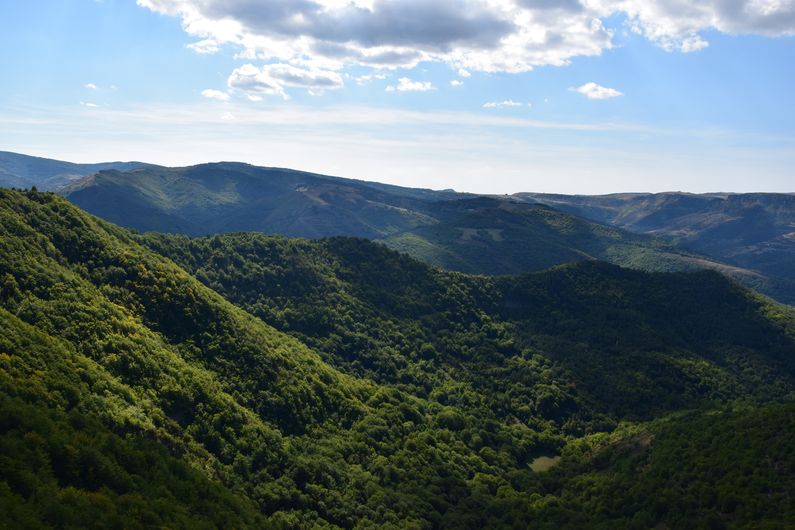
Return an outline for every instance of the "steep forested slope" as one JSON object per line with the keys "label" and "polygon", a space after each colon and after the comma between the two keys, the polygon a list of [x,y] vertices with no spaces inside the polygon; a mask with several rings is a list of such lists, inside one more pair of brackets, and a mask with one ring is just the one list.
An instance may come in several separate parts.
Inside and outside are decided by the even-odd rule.
{"label": "steep forested slope", "polygon": [[795,501],[791,493],[795,488],[795,447],[790,438],[795,432],[795,406],[790,404],[681,414],[644,425],[623,428],[610,435],[595,435],[570,444],[564,451],[562,465],[544,476],[544,490],[555,495],[539,496],[534,507],[534,527],[545,529],[572,528],[614,529],[683,528],[791,528],[795,515]]}
{"label": "steep forested slope", "polygon": [[[578,430],[583,422],[610,421],[625,417],[646,417],[679,407],[694,406],[704,400],[756,395],[764,400],[788,394],[793,373],[793,340],[784,327],[793,320],[791,311],[759,301],[716,273],[650,275],[597,262],[586,262],[532,275],[493,278],[475,277],[435,270],[368,241],[339,238],[310,242],[247,234],[192,239],[155,235],[137,236],[155,249],[168,255],[225,296],[280,329],[289,330],[345,371],[391,384],[420,395],[442,387],[446,377],[468,392],[474,388],[491,407],[530,422],[539,415]],[[782,312],[781,323],[767,318],[774,311]]]}
{"label": "steep forested slope", "polygon": [[[0,496],[2,524],[14,527],[169,527],[524,528],[536,523],[566,526],[591,497],[577,489],[575,478],[603,469],[572,452],[578,438],[612,430],[624,421],[647,420],[684,408],[787,401],[793,390],[793,322],[791,310],[759,300],[715,273],[651,275],[591,262],[518,278],[486,278],[439,271],[368,241],[342,238],[311,242],[245,234],[191,240],[180,236],[134,235],[86,214],[53,194],[0,191]],[[738,504],[726,504],[726,514],[754,506],[766,521],[784,520],[793,510],[769,494],[770,474],[747,486]],[[536,457],[562,451],[561,476],[536,472],[530,466]],[[594,520],[605,524],[622,514],[596,512]],[[654,513],[655,522],[676,523],[676,514]],[[682,491],[675,500],[687,503],[691,493]],[[716,507],[722,496],[699,504]],[[624,440],[624,426],[610,436]]]}

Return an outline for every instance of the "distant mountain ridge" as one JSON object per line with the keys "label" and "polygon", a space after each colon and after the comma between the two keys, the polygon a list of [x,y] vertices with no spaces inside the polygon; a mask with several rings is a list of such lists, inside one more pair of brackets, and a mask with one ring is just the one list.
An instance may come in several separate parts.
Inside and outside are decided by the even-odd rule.
{"label": "distant mountain ridge", "polygon": [[523,200],[545,204],[576,215],[636,232],[671,238],[687,248],[731,264],[760,271],[764,274],[795,278],[795,194],[772,193],[712,194],[698,195],[672,192],[656,194],[622,194],[599,196],[570,196],[525,193],[516,195]]}
{"label": "distant mountain ridge", "polygon": [[439,192],[378,184],[279,168],[262,168],[245,164],[224,162],[180,168],[146,167],[126,173],[118,171],[102,171],[67,188],[62,191],[73,203],[112,222],[143,231],[177,232],[192,235],[246,231],[261,231],[301,237],[319,237],[335,235],[350,235],[377,239],[392,232],[434,222],[424,213],[428,201],[462,196],[453,192]]}
{"label": "distant mountain ridge", "polygon": [[146,167],[129,172],[103,171],[62,190],[72,203],[111,222],[142,231],[180,233],[192,236],[251,231],[310,238],[342,235],[381,240],[389,246],[439,266],[468,273],[509,274],[541,270],[562,263],[594,259],[621,262],[635,252],[678,254],[676,247],[653,237],[633,234],[576,217],[551,208],[525,204],[518,200],[398,187],[275,168],[263,168],[237,163],[219,163],[181,168]]}
{"label": "distant mountain ridge", "polygon": [[184,234],[194,236],[252,231],[296,237],[317,238],[343,235],[377,240],[421,260],[450,270],[480,274],[512,274],[537,271],[559,264],[587,260],[601,260],[631,268],[657,272],[716,269],[744,284],[786,303],[795,303],[795,228],[783,229],[795,219],[795,196],[770,194],[622,194],[598,197],[522,193],[511,196],[481,196],[445,190],[416,189],[279,168],[265,168],[231,161],[178,168],[143,165],[131,169],[103,168],[89,176],[72,180],[57,189],[74,204],[108,221],[137,230]]}
{"label": "distant mountain ridge", "polygon": [[90,164],[78,164],[19,154],[10,152],[0,151],[0,187],[29,188],[35,186],[41,190],[54,191],[62,187],[99,171],[111,169],[126,171],[147,165],[140,162],[114,162]]}

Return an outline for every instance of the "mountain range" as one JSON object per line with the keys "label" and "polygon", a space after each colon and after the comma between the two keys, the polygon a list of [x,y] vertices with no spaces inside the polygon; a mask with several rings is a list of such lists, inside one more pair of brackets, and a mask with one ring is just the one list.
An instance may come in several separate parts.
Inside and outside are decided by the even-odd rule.
{"label": "mountain range", "polygon": [[[631,194],[598,197],[527,194],[493,197],[394,186],[277,168],[264,168],[236,163],[207,164],[183,168],[171,168],[135,163],[117,163],[77,166],[60,162],[7,154],[0,161],[0,171],[14,181],[37,182],[40,189],[54,189],[85,210],[117,224],[139,230],[196,235],[250,231],[310,238],[344,235],[372,239],[424,261],[451,270],[477,274],[512,274],[537,271],[559,264],[594,259],[648,271],[717,270],[746,285],[786,303],[795,303],[795,196],[783,194],[693,195],[676,193],[655,195]],[[62,177],[82,172],[91,173],[81,177]]]}
{"label": "mountain range", "polygon": [[588,259],[531,274],[492,276],[442,271],[364,238],[293,239],[254,232],[200,236],[132,232],[86,213],[54,193],[0,191],[0,520],[8,528],[131,528],[580,528],[785,527],[795,518],[793,438],[795,431],[795,310],[755,294],[715,272],[647,273]]}
{"label": "mountain range", "polygon": [[112,169],[124,171],[147,165],[137,162],[118,162],[87,164],[77,164],[55,160],[18,154],[4,151],[0,151],[0,187],[27,188],[36,187],[43,190],[55,190],[77,180],[94,174],[99,171]]}
{"label": "mountain range", "polygon": [[638,233],[663,236],[693,250],[727,263],[760,271],[765,274],[784,277],[791,276],[795,266],[795,194],[754,193],[738,194],[711,194],[697,195],[682,193],[662,193],[658,194],[620,194],[604,196],[573,196],[522,194],[516,196],[535,203],[542,203],[573,214]]}

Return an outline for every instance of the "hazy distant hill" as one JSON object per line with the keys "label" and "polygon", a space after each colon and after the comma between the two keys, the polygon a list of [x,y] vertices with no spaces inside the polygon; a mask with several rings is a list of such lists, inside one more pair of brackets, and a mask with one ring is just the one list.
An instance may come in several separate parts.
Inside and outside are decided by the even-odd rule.
{"label": "hazy distant hill", "polygon": [[95,173],[100,170],[113,169],[125,171],[146,165],[139,162],[115,162],[92,164],[78,164],[0,151],[0,187],[28,188],[35,186],[41,190],[55,190],[76,180]]}
{"label": "hazy distant hill", "polygon": [[238,163],[217,163],[181,168],[144,168],[125,173],[117,171],[103,171],[72,186],[64,193],[73,203],[114,223],[144,231],[176,232],[195,235],[241,231],[260,231],[291,236],[318,237],[333,235],[351,235],[373,238],[435,222],[423,210],[427,199],[455,197],[455,193],[439,192],[368,183],[279,168],[264,168]]}
{"label": "hazy distant hill", "polygon": [[532,194],[518,194],[524,200],[537,201],[574,214],[639,233],[653,234],[672,238],[686,247],[716,259],[742,267],[754,269],[769,275],[795,278],[795,195],[766,193],[726,194],[712,194],[698,195],[682,193],[640,194],[621,194],[601,196],[575,196]]}
{"label": "hazy distant hill", "polygon": [[[581,197],[527,194],[498,198],[395,186],[277,168],[266,168],[237,163],[218,163],[179,168],[144,166],[125,171],[103,168],[117,164],[78,165],[7,153],[6,166],[34,181],[41,190],[68,181],[58,189],[73,203],[109,221],[138,230],[200,235],[249,231],[312,238],[341,235],[370,238],[432,264],[462,272],[488,274],[510,274],[536,271],[567,262],[597,259],[637,269],[660,272],[717,269],[750,287],[788,303],[795,303],[795,265],[792,258],[792,234],[786,230],[795,209],[795,197],[785,195],[701,196],[678,194]],[[97,173],[75,180],[74,173],[100,169]],[[762,199],[776,210],[753,206]],[[137,163],[118,163],[122,170]],[[691,249],[684,251],[678,240]],[[723,205],[721,214],[713,211]]]}
{"label": "hazy distant hill", "polygon": [[630,233],[547,207],[528,205],[517,199],[480,197],[447,191],[413,189],[276,168],[264,168],[238,163],[219,163],[180,168],[148,167],[127,172],[103,171],[69,186],[63,191],[73,203],[112,222],[138,230],[200,235],[249,231],[312,238],[339,235],[363,237],[383,241],[386,245],[430,263],[461,272],[489,274],[509,274],[538,271],[561,263],[597,259],[648,271],[677,271],[710,268],[720,270],[747,285],[786,302],[795,301],[795,283],[735,266],[728,266],[655,237]]}

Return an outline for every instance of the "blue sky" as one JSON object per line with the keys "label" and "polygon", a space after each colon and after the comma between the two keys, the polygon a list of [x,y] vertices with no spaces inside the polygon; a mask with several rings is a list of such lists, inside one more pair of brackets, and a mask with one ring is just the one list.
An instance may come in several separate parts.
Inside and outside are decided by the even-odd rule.
{"label": "blue sky", "polygon": [[601,193],[624,191],[795,191],[795,4],[791,0],[703,1],[698,8],[680,0],[400,0],[271,0],[42,0],[35,2],[4,2],[0,22],[0,149],[75,161],[140,160],[176,166],[227,159],[407,185],[495,193],[526,191]]}

